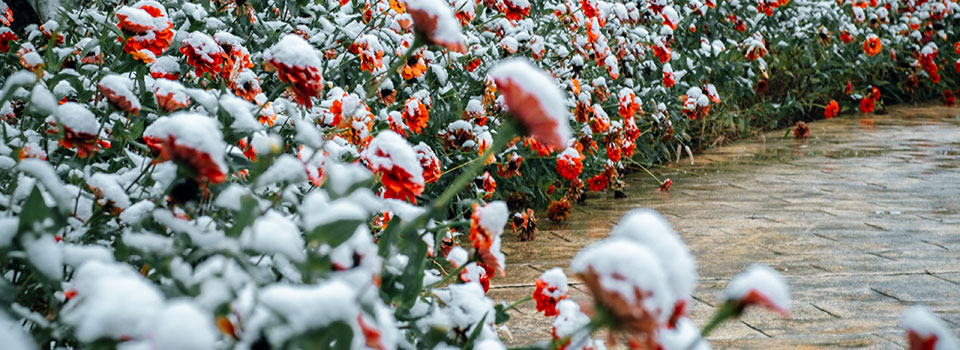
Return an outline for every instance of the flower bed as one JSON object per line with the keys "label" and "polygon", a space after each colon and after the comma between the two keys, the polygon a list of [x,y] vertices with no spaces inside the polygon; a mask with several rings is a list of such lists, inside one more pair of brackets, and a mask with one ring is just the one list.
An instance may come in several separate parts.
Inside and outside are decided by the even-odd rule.
{"label": "flower bed", "polygon": [[[952,44],[959,7],[953,1],[895,2],[653,0],[636,2],[491,0],[285,1],[90,1],[62,8],[60,17],[13,32],[9,7],[0,0],[0,111],[3,142],[0,153],[0,252],[2,259],[0,338],[10,348],[289,349],[322,348],[503,348],[496,331],[517,304],[495,303],[484,294],[508,262],[500,248],[508,221],[522,241],[536,238],[536,209],[546,208],[547,218],[562,222],[587,191],[622,191],[627,167],[663,163],[706,145],[847,110],[882,111],[884,101],[900,102],[938,97],[953,105],[960,44]],[[607,328],[632,347],[682,349],[709,347],[684,313],[697,279],[695,260],[668,222],[652,211],[634,211],[625,216],[609,237],[583,250],[569,267],[595,297],[589,306],[566,301],[567,275],[552,269],[536,280],[533,301],[553,321],[554,340],[534,348],[602,349],[592,332]],[[730,282],[723,304],[702,334],[754,304],[788,315],[789,289],[774,269],[756,264]],[[912,344],[953,340],[930,313],[918,308],[903,318]],[[811,132],[798,124],[797,137]]]}

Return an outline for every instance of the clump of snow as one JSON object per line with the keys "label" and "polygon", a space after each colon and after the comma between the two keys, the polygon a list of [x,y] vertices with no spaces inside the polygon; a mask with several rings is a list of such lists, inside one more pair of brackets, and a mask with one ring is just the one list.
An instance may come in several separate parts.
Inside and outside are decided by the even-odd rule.
{"label": "clump of snow", "polygon": [[274,61],[282,63],[292,67],[296,66],[304,68],[313,67],[317,69],[321,69],[321,62],[316,50],[305,40],[300,36],[292,34],[287,34],[279,42],[264,53],[264,59],[268,61]]}
{"label": "clump of snow", "polygon": [[294,156],[288,154],[284,154],[277,158],[275,162],[262,174],[257,178],[256,187],[262,187],[271,184],[280,182],[297,183],[307,180],[304,164]]}
{"label": "clump of snow", "polygon": [[245,231],[240,239],[241,243],[245,248],[268,254],[282,254],[294,262],[301,263],[307,258],[304,249],[305,244],[299,229],[294,222],[275,211],[271,210],[255,220],[252,229]]}
{"label": "clump of snow", "polygon": [[216,120],[201,114],[183,112],[166,117],[160,118],[146,128],[143,135],[165,139],[172,136],[178,145],[183,145],[208,154],[211,159],[223,170],[227,170],[223,159],[226,147],[223,141],[223,137]]}
{"label": "clump of snow", "polygon": [[553,286],[557,288],[545,289],[543,294],[557,300],[558,299],[568,294],[568,290],[567,277],[561,268],[555,267],[544,272],[539,278],[545,282],[550,286]]}
{"label": "clump of snow", "polygon": [[679,319],[674,329],[669,329],[664,331],[659,334],[661,343],[665,350],[711,350],[711,346],[707,340],[703,339],[696,325],[688,318],[684,317]]}
{"label": "clump of snow", "polygon": [[153,345],[155,349],[180,349],[189,350],[214,349],[220,335],[214,326],[214,322],[209,311],[200,309],[195,303],[188,300],[175,300],[167,303],[161,311],[157,314],[155,322],[151,328],[152,332]]}
{"label": "clump of snow", "polygon": [[476,209],[475,217],[478,218],[477,222],[478,226],[484,230],[490,238],[499,237],[502,233],[509,217],[509,211],[505,201],[495,201]]}
{"label": "clump of snow", "polygon": [[317,285],[297,285],[275,284],[264,287],[259,294],[259,298],[262,304],[282,317],[293,332],[298,333],[311,329],[323,327],[337,321],[354,321],[360,313],[360,308],[357,302],[357,291],[340,280],[334,280]]}
{"label": "clump of snow", "polygon": [[462,265],[468,261],[469,254],[464,248],[457,246],[451,249],[446,258],[454,267],[458,267]]}
{"label": "clump of snow", "polygon": [[423,171],[416,153],[408,142],[401,136],[391,131],[385,131],[378,134],[370,143],[367,149],[362,152],[361,157],[367,161],[371,169],[385,171],[389,171],[395,167],[399,167],[405,171],[410,175],[408,181],[422,186],[424,184]]}
{"label": "clump of snow", "polygon": [[58,107],[54,115],[56,121],[72,131],[89,135],[96,135],[100,126],[93,113],[88,110],[86,106],[73,102],[67,102]]}

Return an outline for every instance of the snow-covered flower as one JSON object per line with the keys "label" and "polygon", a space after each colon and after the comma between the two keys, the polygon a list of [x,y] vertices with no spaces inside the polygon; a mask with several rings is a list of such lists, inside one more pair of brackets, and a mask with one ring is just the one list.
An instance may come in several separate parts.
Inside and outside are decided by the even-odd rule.
{"label": "snow-covered flower", "polygon": [[450,50],[462,53],[466,53],[466,47],[459,22],[452,12],[449,5],[442,0],[405,0],[406,8],[413,20],[414,28],[428,40],[432,44],[444,47]]}
{"label": "snow-covered flower", "polygon": [[181,112],[168,117],[160,118],[145,129],[143,136],[145,143],[153,150],[158,153],[157,162],[176,160],[188,165],[195,176],[199,181],[208,180],[214,184],[220,183],[226,180],[226,167],[223,159],[226,146],[216,120],[199,114]]}
{"label": "snow-covered flower", "polygon": [[747,306],[760,306],[780,314],[784,317],[788,317],[791,306],[789,287],[781,275],[776,270],[766,265],[757,263],[750,266],[743,272],[732,278],[722,293],[721,299],[734,304],[735,313],[739,315]]}
{"label": "snow-covered flower", "polygon": [[499,63],[487,73],[494,81],[498,90],[503,94],[507,107],[525,128],[528,133],[553,147],[560,148],[572,136],[568,122],[569,118],[562,93],[554,80],[545,73],[524,59],[514,58]]}
{"label": "snow-covered flower", "polygon": [[97,85],[99,89],[114,106],[121,110],[134,115],[138,114],[141,107],[139,99],[132,90],[133,86],[133,81],[125,77],[113,74],[104,77]]}
{"label": "snow-covered flower", "polygon": [[167,14],[165,7],[158,2],[150,0],[141,0],[131,6],[122,6],[117,10],[116,15],[119,20],[118,26],[127,36],[125,42],[122,37],[117,38],[124,43],[123,50],[137,59],[146,62],[152,62],[166,50],[170,45],[174,36],[173,25]]}
{"label": "snow-covered flower", "polygon": [[917,305],[907,309],[901,314],[899,326],[907,332],[908,350],[951,350],[960,349],[960,344],[955,333],[951,330],[925,306]]}
{"label": "snow-covered flower", "polygon": [[186,57],[188,64],[195,67],[195,74],[198,78],[203,77],[204,73],[208,73],[213,77],[219,76],[223,64],[224,52],[218,43],[210,36],[202,32],[196,32],[189,33],[183,41],[179,51]]}
{"label": "snow-covered flower", "polygon": [[291,84],[298,103],[308,108],[313,106],[311,98],[317,96],[322,89],[321,64],[320,59],[315,49],[305,40],[300,36],[289,34],[283,37],[278,43],[265,52],[263,56],[269,71],[276,70],[281,81]]}
{"label": "snow-covered flower", "polygon": [[537,278],[535,282],[536,287],[532,297],[536,302],[537,311],[544,313],[544,316],[555,316],[558,314],[557,303],[566,298],[568,293],[567,278],[561,268],[553,268],[546,271]]}
{"label": "snow-covered flower", "polygon": [[391,131],[383,131],[374,138],[361,156],[371,170],[378,174],[383,187],[383,198],[389,198],[402,199],[416,204],[416,197],[424,191],[424,183],[423,170],[418,159],[417,154],[407,141],[397,134]]}

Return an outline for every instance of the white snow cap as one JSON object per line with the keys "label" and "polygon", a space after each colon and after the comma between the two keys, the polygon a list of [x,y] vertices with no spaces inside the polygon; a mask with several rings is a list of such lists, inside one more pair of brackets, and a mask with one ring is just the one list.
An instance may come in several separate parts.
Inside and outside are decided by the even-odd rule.
{"label": "white snow cap", "polygon": [[932,337],[936,337],[934,350],[955,350],[960,349],[960,344],[955,333],[951,330],[925,306],[921,305],[915,305],[905,310],[900,317],[899,326],[905,330],[910,334],[921,338],[927,340]]}
{"label": "white snow cap", "polygon": [[174,136],[176,143],[207,153],[211,158],[223,171],[227,170],[223,159],[226,146],[216,120],[201,114],[184,112],[160,118],[146,128],[143,135],[165,139],[170,136]]}
{"label": "white snow cap", "polygon": [[264,53],[264,60],[279,62],[289,66],[306,67],[313,67],[320,70],[321,62],[316,50],[311,45],[311,44],[298,35],[290,34],[286,34],[279,42]]}
{"label": "white snow cap", "polygon": [[544,272],[539,278],[550,286],[558,287],[552,290],[545,290],[543,294],[554,299],[558,299],[564,296],[568,293],[568,288],[567,277],[561,268],[555,267]]}
{"label": "white snow cap", "polygon": [[93,113],[88,110],[85,106],[74,102],[68,102],[58,106],[55,113],[56,121],[60,123],[65,127],[75,132],[91,135],[96,135],[99,129],[99,125]]}
{"label": "white snow cap", "polygon": [[[503,94],[508,106],[521,120],[532,133],[543,141],[559,148],[570,138],[572,134],[569,124],[569,112],[566,107],[566,100],[556,81],[546,73],[523,58],[512,58],[500,62],[487,73],[493,79]],[[536,106],[530,106],[531,98],[536,102]]]}
{"label": "white snow cap", "polygon": [[504,201],[494,201],[476,209],[476,215],[478,219],[478,226],[488,233],[491,238],[497,237],[501,235],[507,222],[509,215],[508,207]]}
{"label": "white snow cap", "polygon": [[274,210],[270,210],[256,220],[253,225],[252,230],[245,231],[241,238],[241,244],[246,248],[269,254],[277,253],[285,256],[294,262],[301,263],[306,260],[305,245],[304,240],[297,225]]}
{"label": "white snow cap", "polygon": [[758,304],[784,315],[788,315],[791,305],[791,299],[788,285],[780,273],[765,264],[755,263],[739,274],[731,279],[726,288],[722,293],[721,299],[728,301],[736,301],[748,304]]}
{"label": "white snow cap", "polygon": [[688,317],[683,317],[678,320],[675,329],[668,329],[663,331],[659,334],[661,343],[665,350],[711,350],[711,346],[707,340],[702,338],[700,332],[694,323]]}

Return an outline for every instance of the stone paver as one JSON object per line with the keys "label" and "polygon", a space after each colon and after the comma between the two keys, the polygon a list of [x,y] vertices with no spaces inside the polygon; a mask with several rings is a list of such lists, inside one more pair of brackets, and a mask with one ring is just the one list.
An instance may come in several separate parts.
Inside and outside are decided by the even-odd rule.
{"label": "stone paver", "polygon": [[[490,294],[494,299],[517,300],[532,293],[534,279],[545,269],[560,266],[566,270],[571,259],[581,248],[605,236],[626,210],[639,207],[652,207],[667,216],[698,260],[700,279],[689,316],[701,326],[713,312],[717,295],[729,278],[753,262],[765,262],[783,273],[792,287],[794,308],[788,321],[766,312],[748,312],[740,321],[724,324],[708,338],[715,349],[904,349],[903,333],[897,327],[897,317],[909,304],[925,303],[952,328],[960,331],[960,118],[957,109],[937,106],[897,106],[889,114],[862,120],[856,114],[808,124],[813,136],[805,141],[782,137],[783,131],[770,133],[756,139],[718,148],[697,157],[694,166],[685,157],[680,164],[654,171],[675,181],[670,193],[658,192],[653,182],[640,171],[627,177],[629,199],[612,199],[612,195],[591,193],[587,205],[576,206],[569,222],[560,225],[540,219],[541,231],[535,242],[520,242],[514,237],[505,237],[504,248],[508,262],[506,278],[494,278]],[[508,325],[516,345],[550,338],[550,319],[537,314],[532,301],[518,308]],[[583,287],[573,278],[570,298],[579,301],[590,300]]]}

